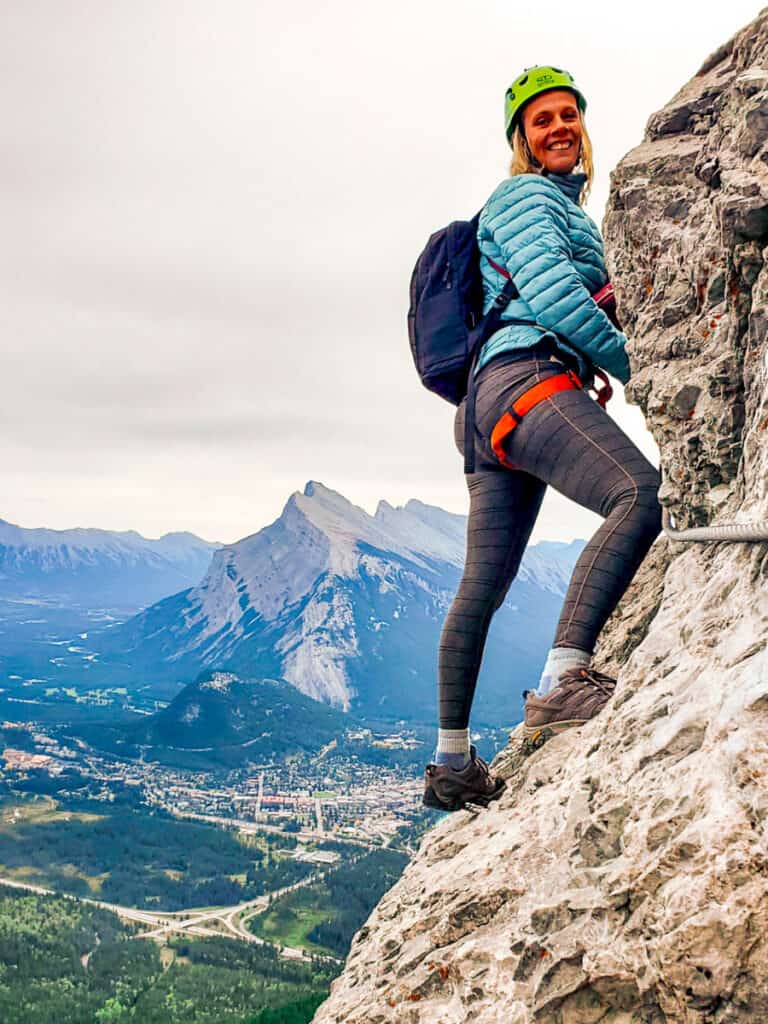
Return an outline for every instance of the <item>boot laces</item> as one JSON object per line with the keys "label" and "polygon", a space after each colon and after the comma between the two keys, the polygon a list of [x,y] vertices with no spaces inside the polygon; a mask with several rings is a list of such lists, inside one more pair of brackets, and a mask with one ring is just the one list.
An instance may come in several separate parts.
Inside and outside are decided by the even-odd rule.
{"label": "boot laces", "polygon": [[617,684],[616,679],[608,675],[592,669],[587,669],[587,676],[590,683],[609,696],[613,694]]}
{"label": "boot laces", "polygon": [[[611,697],[615,691],[616,683],[616,679],[608,675],[591,668],[585,668],[584,667],[569,670],[561,676],[560,681],[575,682],[579,682],[598,690],[607,697]],[[563,678],[567,675],[567,679]]]}

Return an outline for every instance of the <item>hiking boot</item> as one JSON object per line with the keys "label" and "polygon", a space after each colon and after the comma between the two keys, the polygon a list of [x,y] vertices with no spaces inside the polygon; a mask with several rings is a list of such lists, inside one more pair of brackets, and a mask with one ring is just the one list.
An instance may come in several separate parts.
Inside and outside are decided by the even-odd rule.
{"label": "hiking boot", "polygon": [[547,739],[569,728],[582,725],[596,716],[614,693],[616,682],[614,678],[590,668],[579,667],[567,670],[559,676],[558,684],[546,697],[538,697],[531,693],[526,694],[525,712],[524,745],[529,753],[541,746]]}
{"label": "hiking boot", "polygon": [[456,770],[447,765],[428,764],[425,771],[425,786],[423,798],[424,806],[444,811],[454,811],[462,809],[466,804],[477,804],[484,806],[500,796],[505,787],[505,781],[491,776],[486,762],[477,756],[475,746],[470,748],[470,762],[464,769]]}

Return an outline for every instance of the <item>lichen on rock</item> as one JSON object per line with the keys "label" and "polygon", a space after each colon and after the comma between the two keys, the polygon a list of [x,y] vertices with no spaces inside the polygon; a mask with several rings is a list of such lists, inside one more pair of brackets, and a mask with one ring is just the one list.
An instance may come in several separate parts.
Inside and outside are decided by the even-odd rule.
{"label": "lichen on rock", "polygon": [[[523,757],[518,729],[492,767],[508,780],[504,795],[487,810],[451,814],[427,834],[416,857],[358,934],[343,973],[315,1017],[316,1024],[723,1024],[768,1020],[768,544],[677,545],[661,536],[602,634],[596,664],[618,673],[617,694],[593,722],[553,739],[531,757]],[[604,229],[608,262],[634,373],[626,394],[642,408],[661,451],[663,495],[685,525],[768,519],[768,61],[768,8],[716,52],[668,104],[649,119],[644,140],[614,169]]]}

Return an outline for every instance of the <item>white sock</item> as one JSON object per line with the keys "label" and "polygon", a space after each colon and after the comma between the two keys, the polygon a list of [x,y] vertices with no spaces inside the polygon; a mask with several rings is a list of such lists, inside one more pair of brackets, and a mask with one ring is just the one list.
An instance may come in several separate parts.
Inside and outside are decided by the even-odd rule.
{"label": "white sock", "polygon": [[558,684],[559,676],[568,669],[579,667],[588,667],[591,661],[591,654],[581,649],[566,647],[555,647],[550,650],[547,660],[543,669],[538,688],[534,691],[536,696],[545,698]]}
{"label": "white sock", "polygon": [[435,764],[447,764],[451,767],[458,768],[464,767],[470,760],[470,743],[469,728],[453,730],[438,729],[438,741],[435,756]]}

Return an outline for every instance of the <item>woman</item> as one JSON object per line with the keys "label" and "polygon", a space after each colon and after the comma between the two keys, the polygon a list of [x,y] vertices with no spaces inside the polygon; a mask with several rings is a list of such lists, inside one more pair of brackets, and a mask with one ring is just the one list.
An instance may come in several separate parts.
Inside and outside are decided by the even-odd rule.
{"label": "woman", "polygon": [[[470,499],[464,574],[444,624],[439,651],[439,735],[435,760],[426,769],[424,804],[455,811],[467,802],[486,803],[499,795],[505,784],[492,776],[469,742],[469,716],[488,626],[516,574],[548,485],[604,518],[574,568],[553,643],[536,692],[526,691],[525,735],[549,735],[595,717],[612,694],[616,681],[591,667],[591,657],[600,630],[616,606],[662,527],[657,493],[660,475],[605,411],[578,384],[590,386],[597,366],[626,384],[631,375],[623,336],[613,313],[606,314],[592,299],[607,283],[602,240],[597,226],[581,208],[593,179],[592,148],[583,119],[586,101],[567,71],[541,65],[524,71],[506,93],[506,130],[513,154],[509,177],[498,186],[481,212],[478,236],[486,313],[511,274],[520,296],[505,308],[499,327],[483,345],[476,364],[475,473],[466,477]],[[531,387],[569,371],[579,376],[574,385],[546,396],[515,422],[503,416]],[[457,411],[455,438],[463,455],[465,405]],[[515,428],[498,432],[503,422],[511,422]],[[504,326],[504,319],[529,321]]]}

